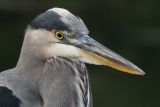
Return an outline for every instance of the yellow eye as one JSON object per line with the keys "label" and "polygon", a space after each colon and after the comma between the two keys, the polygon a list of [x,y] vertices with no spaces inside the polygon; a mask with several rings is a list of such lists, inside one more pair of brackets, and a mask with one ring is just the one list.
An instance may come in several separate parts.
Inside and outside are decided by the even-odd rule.
{"label": "yellow eye", "polygon": [[56,32],[56,38],[60,40],[64,39],[64,35],[61,33],[60,32]]}

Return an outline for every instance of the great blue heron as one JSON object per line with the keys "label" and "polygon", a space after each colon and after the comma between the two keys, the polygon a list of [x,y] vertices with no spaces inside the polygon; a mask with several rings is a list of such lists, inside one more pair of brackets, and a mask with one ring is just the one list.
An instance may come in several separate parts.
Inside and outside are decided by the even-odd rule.
{"label": "great blue heron", "polygon": [[29,25],[26,30],[25,36],[19,60],[16,67],[12,69],[5,71],[0,74],[0,107],[92,107],[92,99],[90,91],[90,85],[87,71],[84,63],[99,65],[106,65],[121,71],[126,72],[131,74],[144,75],[144,72],[136,66],[122,57],[105,47],[93,39],[89,36],[89,32],[86,26],[82,20],[68,11],[64,9],[60,8],[53,8],[46,11],[35,18]]}

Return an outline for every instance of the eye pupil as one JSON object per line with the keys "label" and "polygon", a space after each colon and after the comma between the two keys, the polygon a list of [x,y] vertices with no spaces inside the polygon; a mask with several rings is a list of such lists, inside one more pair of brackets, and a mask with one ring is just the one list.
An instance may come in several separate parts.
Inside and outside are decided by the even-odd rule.
{"label": "eye pupil", "polygon": [[61,34],[57,34],[57,35],[60,39],[62,36]]}
{"label": "eye pupil", "polygon": [[61,40],[65,37],[64,36],[62,33],[58,32],[56,32],[56,35],[57,39]]}

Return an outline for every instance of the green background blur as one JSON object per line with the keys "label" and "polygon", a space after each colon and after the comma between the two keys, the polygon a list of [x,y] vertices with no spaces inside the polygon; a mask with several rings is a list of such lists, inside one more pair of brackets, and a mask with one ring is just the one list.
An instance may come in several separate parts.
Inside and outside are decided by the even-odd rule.
{"label": "green background blur", "polygon": [[100,42],[109,48],[123,56],[133,62],[146,72],[146,76],[137,76],[125,74],[104,66],[99,66],[87,65],[90,74],[92,86],[93,97],[94,103],[94,107],[160,107],[160,64],[160,0],[0,0],[0,71],[12,68],[15,66],[19,56],[22,43],[26,26],[30,23],[33,18],[42,12],[50,8],[55,7],[62,7],[67,9],[74,13],[82,18],[88,27],[93,38]]}

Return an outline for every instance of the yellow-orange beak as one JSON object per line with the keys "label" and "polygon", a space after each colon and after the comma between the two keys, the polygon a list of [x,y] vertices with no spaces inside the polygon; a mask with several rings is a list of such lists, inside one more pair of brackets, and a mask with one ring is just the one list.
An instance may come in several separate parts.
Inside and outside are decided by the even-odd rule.
{"label": "yellow-orange beak", "polygon": [[84,58],[88,60],[92,61],[100,65],[105,65],[111,67],[120,71],[121,71],[131,74],[139,75],[143,75],[145,74],[142,70],[132,63],[119,55],[107,48],[102,45],[93,39],[88,36],[85,36],[81,38],[80,37],[79,44],[77,45],[80,49],[80,55]]}

